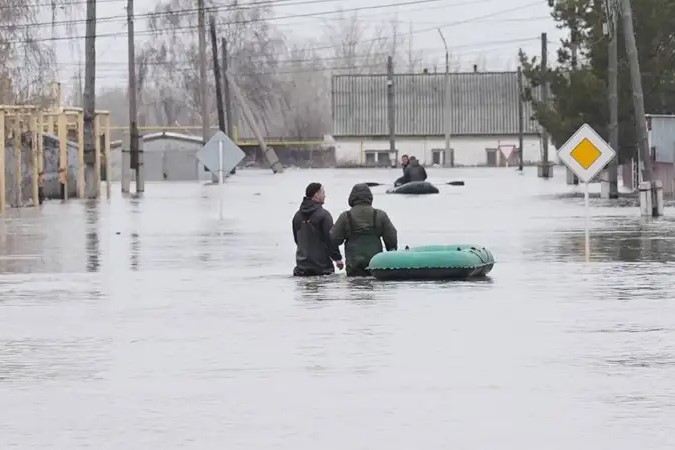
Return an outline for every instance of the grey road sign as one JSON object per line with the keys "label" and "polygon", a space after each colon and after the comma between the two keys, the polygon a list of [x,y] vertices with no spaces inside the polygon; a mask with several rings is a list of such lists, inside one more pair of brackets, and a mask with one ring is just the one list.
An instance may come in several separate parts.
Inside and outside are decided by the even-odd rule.
{"label": "grey road sign", "polygon": [[245,154],[223,131],[217,131],[211,138],[195,155],[200,162],[211,172],[217,174],[221,169],[219,165],[219,143],[222,142],[223,152],[223,165],[222,169],[225,175],[229,173],[245,158]]}

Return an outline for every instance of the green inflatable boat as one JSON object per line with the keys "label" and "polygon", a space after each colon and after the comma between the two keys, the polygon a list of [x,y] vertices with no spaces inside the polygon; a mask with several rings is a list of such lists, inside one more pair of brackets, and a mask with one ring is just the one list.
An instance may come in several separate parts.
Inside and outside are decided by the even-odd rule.
{"label": "green inflatable boat", "polygon": [[391,189],[387,190],[387,193],[398,194],[410,194],[414,195],[431,194],[436,194],[440,192],[437,187],[430,183],[425,181],[414,181],[403,184]]}
{"label": "green inflatable boat", "polygon": [[432,245],[416,247],[397,251],[379,253],[372,258],[368,268],[373,276],[380,280],[452,280],[477,278],[486,276],[492,269],[495,263],[494,257],[490,251],[483,247],[472,245]]}

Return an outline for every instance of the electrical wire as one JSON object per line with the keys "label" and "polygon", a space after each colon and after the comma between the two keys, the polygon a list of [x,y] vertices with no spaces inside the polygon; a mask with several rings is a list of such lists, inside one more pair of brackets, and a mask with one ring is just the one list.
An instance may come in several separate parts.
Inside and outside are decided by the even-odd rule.
{"label": "electrical wire", "polygon": [[[212,6],[204,8],[205,14],[220,12],[236,11],[253,9],[263,6],[288,6],[309,5],[338,2],[342,0],[264,0],[241,4],[220,6]],[[159,11],[143,13],[138,13],[133,15],[133,19],[148,19],[166,16],[184,16],[195,15],[199,12],[199,8],[186,8],[182,9],[174,9],[166,11]],[[85,19],[69,19],[67,20],[62,20],[39,22],[31,22],[19,24],[0,25],[0,29],[13,29],[27,27],[36,27],[62,25],[71,25],[84,24],[88,21]],[[97,24],[102,22],[115,21],[126,22],[128,18],[127,14],[119,14],[110,16],[98,17],[96,19]],[[412,4],[437,3],[447,0],[419,0],[402,3],[403,5]],[[473,2],[462,2],[456,6],[462,6]],[[380,5],[373,5],[368,8],[376,8]],[[391,4],[383,6],[390,6]]]}
{"label": "electrical wire", "polygon": [[[279,17],[267,18],[245,19],[233,21],[226,21],[222,23],[223,25],[246,24],[263,21],[305,17],[321,16],[328,14],[340,14],[345,12],[396,7],[403,5],[417,4],[425,2],[436,2],[442,0],[413,0],[404,2],[353,8],[334,11],[327,11],[312,13],[296,14]],[[436,27],[428,28],[401,34],[406,35],[411,35],[430,31],[434,31],[438,28],[445,28],[462,24],[474,22],[474,21],[524,9],[537,5],[540,1],[536,1],[523,5],[502,10],[480,16],[454,22]],[[22,40],[8,41],[4,42],[5,45],[14,44],[22,44],[38,42],[47,42],[80,39],[84,39],[86,36],[61,36],[28,40]],[[110,33],[97,33],[95,37],[99,38],[104,37],[126,36],[127,32],[112,32]],[[199,26],[189,25],[190,26],[172,27],[172,31],[196,30]],[[142,31],[136,32],[135,35],[157,35],[155,31],[147,31]],[[359,42],[376,42],[380,40],[387,39],[389,37],[382,37],[371,39],[363,40]],[[319,47],[314,50],[329,49],[331,46]],[[463,4],[470,4],[475,2],[467,1]]]}

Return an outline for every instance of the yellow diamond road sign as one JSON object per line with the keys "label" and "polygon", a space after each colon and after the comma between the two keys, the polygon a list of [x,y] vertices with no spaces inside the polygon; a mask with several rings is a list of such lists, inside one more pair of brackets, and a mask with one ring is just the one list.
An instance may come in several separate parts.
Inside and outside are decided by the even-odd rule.
{"label": "yellow diamond road sign", "polygon": [[583,124],[575,133],[558,151],[558,155],[561,161],[582,181],[586,183],[590,182],[614,157],[617,153],[587,124]]}
{"label": "yellow diamond road sign", "polygon": [[601,152],[587,139],[585,137],[573,151],[569,155],[586,170],[601,156]]}

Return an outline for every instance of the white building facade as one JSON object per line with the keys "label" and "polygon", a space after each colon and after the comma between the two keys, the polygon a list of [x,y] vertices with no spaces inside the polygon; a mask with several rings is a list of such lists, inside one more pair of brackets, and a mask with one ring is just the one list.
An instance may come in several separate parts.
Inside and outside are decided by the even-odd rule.
{"label": "white building facade", "polygon": [[[339,75],[333,77],[333,96],[332,107],[336,160],[337,166],[394,166],[403,154],[414,156],[425,166],[517,166],[519,159],[519,87],[517,72],[471,72],[450,74],[450,151],[445,150],[445,74],[400,74],[394,76],[395,142],[396,152],[390,153],[388,120],[387,81],[386,75]],[[542,160],[541,128],[532,118],[531,104],[523,103],[523,145],[524,165],[536,164]],[[549,161],[557,162],[555,149],[549,145]]]}

